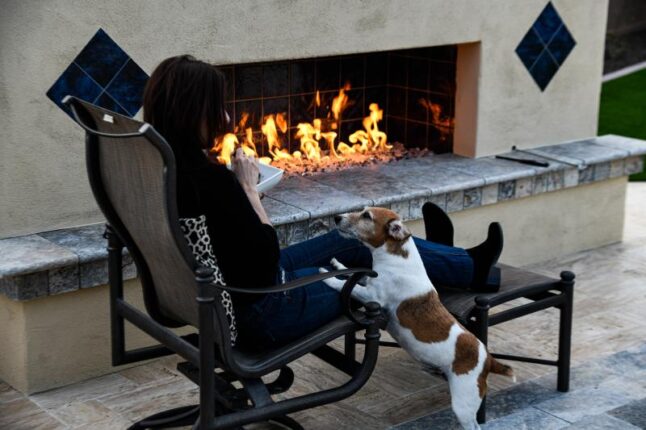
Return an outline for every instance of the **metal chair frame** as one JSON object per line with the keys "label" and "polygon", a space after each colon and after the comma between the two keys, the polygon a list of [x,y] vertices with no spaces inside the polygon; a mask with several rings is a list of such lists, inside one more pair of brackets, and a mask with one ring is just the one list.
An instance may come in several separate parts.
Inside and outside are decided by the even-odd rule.
{"label": "metal chair frame", "polygon": [[[364,312],[352,311],[350,304],[351,291],[363,276],[377,276],[372,270],[359,268],[336,271],[309,276],[284,284],[261,289],[227,286],[214,283],[213,269],[197,266],[179,227],[175,199],[175,162],[171,148],[152,126],[144,123],[136,132],[110,133],[99,130],[93,116],[98,114],[119,115],[68,95],[63,101],[70,109],[76,121],[86,132],[86,160],[89,179],[94,196],[107,220],[105,235],[107,241],[110,296],[112,360],[114,366],[132,363],[173,354],[177,354],[186,360],[177,366],[180,371],[199,386],[199,405],[181,407],[158,413],[134,424],[131,429],[164,428],[192,424],[194,429],[218,429],[237,428],[250,423],[271,420],[293,429],[303,428],[286,414],[338,401],[355,393],[367,382],[376,364],[379,344],[381,312],[378,303],[367,303]],[[159,151],[164,161],[164,186],[168,217],[175,241],[167,246],[178,246],[185,260],[177,264],[189,264],[195,275],[194,290],[178,284],[188,292],[197,290],[198,333],[180,336],[170,329],[189,324],[164,314],[158,306],[158,297],[148,263],[115,209],[106,192],[100,169],[99,138],[112,139],[143,138]],[[246,366],[240,359],[239,352],[232,346],[226,313],[218,297],[221,291],[255,294],[287,291],[335,276],[348,277],[341,294],[344,305],[344,316],[340,317],[340,325],[329,333],[310,336],[294,343],[293,350],[263,353],[264,363],[255,367]],[[276,402],[270,396],[289,390],[295,376],[287,365],[307,353],[311,353],[350,376],[350,380],[340,386]],[[123,247],[128,249],[136,265],[141,282],[147,315],[124,299],[122,268]],[[356,361],[354,350],[342,353],[326,344],[331,339],[365,330],[365,351],[361,362]],[[130,322],[160,343],[154,346],[126,349],[125,321]],[[280,369],[278,378],[266,384],[260,377]],[[236,388],[233,383],[238,380],[244,388]]]}

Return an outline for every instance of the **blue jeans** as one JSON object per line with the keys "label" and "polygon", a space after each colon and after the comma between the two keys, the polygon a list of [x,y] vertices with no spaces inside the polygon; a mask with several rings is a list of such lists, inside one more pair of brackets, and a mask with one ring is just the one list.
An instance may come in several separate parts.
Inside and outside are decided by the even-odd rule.
{"label": "blue jeans", "polygon": [[[309,333],[338,317],[342,312],[340,296],[338,292],[320,281],[304,287],[295,289],[287,292],[266,294],[256,301],[236,308],[236,317],[241,337],[241,344],[264,348],[280,345],[296,339]],[[281,268],[278,282],[286,282],[318,273],[320,267],[329,267],[330,261],[333,257],[348,267],[372,267],[371,252],[357,240],[344,238],[335,230],[326,234],[288,247],[281,250],[280,264]],[[421,255],[427,273],[433,284],[451,287],[467,288],[470,284],[473,276],[473,264],[471,258],[464,249],[446,246],[414,237],[414,241]]]}

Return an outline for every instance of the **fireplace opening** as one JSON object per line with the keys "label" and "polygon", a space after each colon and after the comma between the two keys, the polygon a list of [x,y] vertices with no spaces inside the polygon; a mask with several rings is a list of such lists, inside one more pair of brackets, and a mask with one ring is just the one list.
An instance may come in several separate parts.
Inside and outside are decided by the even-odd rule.
{"label": "fireplace opening", "polygon": [[282,61],[228,65],[220,67],[227,76],[226,107],[232,120],[230,132],[216,139],[211,154],[221,162],[226,163],[237,146],[241,146],[246,153],[255,155],[264,163],[269,163],[292,173],[306,174],[399,159],[452,151],[454,130],[457,45],[432,47]]}

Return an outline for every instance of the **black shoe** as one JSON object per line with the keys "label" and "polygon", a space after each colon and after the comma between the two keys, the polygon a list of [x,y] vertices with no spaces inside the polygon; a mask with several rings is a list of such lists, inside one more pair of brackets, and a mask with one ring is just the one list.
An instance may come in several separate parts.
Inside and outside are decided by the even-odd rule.
{"label": "black shoe", "polygon": [[503,234],[502,229],[499,223],[495,222],[489,225],[487,240],[477,246],[466,250],[473,260],[474,268],[474,274],[471,286],[472,289],[485,292],[495,292],[499,290],[500,286],[500,269],[495,266],[499,258],[503,248]]}
{"label": "black shoe", "polygon": [[444,210],[432,202],[428,202],[423,205],[422,210],[425,227],[426,240],[437,243],[449,246],[453,246],[453,240],[454,230],[452,222]]}

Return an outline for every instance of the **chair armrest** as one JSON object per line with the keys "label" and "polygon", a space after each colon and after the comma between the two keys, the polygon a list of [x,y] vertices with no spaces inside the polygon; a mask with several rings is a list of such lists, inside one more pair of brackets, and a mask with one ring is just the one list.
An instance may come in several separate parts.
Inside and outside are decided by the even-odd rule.
{"label": "chair armrest", "polygon": [[[341,292],[341,298],[343,305],[344,314],[352,321],[361,326],[366,327],[374,323],[373,319],[367,318],[361,320],[357,319],[352,310],[350,301],[352,290],[364,276],[375,277],[378,275],[375,271],[365,268],[351,268],[340,270],[330,271],[300,278],[290,282],[265,288],[243,288],[211,283],[210,286],[227,291],[232,292],[254,294],[264,294],[278,292],[282,292],[298,288],[323,280],[335,277],[350,275],[349,279],[345,282]],[[374,315],[379,313],[380,306],[376,303],[372,302],[366,306],[370,305],[370,314]]]}
{"label": "chair armrest", "polygon": [[[373,301],[365,304],[366,313],[365,314],[366,317],[359,321],[355,316],[351,306],[351,295],[352,291],[363,277],[365,272],[360,272],[352,274],[350,277],[345,283],[340,294],[343,306],[344,314],[352,321],[356,324],[365,328],[367,328],[371,325],[375,324],[376,320],[381,313],[381,307],[379,303]],[[371,272],[375,275],[370,277],[374,277],[378,274]]]}
{"label": "chair armrest", "polygon": [[364,276],[376,277],[378,274],[370,269],[362,268],[352,268],[341,270],[331,271],[308,276],[294,280],[284,284],[261,288],[250,288],[227,286],[229,285],[211,284],[216,288],[231,292],[254,294],[264,294],[278,292],[282,292],[305,286],[313,283],[319,281],[339,276],[347,275],[360,274],[362,275],[354,282],[358,282],[359,279]]}

